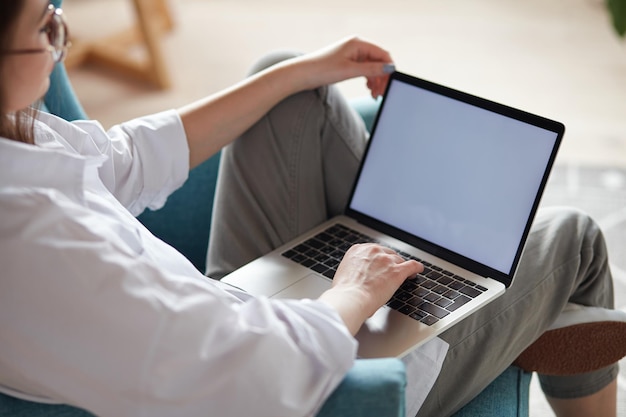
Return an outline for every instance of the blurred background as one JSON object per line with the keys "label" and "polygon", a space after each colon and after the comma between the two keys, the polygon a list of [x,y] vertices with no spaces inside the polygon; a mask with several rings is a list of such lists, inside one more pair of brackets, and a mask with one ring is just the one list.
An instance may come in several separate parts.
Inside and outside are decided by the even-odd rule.
{"label": "blurred background", "polygon": [[[68,62],[73,85],[88,115],[107,127],[132,117],[176,107],[229,86],[245,77],[249,67],[264,53],[281,48],[309,52],[356,33],[389,49],[399,70],[565,123],[566,134],[542,205],[568,204],[588,211],[599,222],[607,237],[615,281],[617,307],[626,311],[626,39],[620,39],[614,31],[603,0],[434,0],[318,0],[314,2],[283,0],[168,0],[157,12],[142,9],[144,21],[153,22],[152,56],[144,43],[130,44],[121,53],[115,48],[127,44],[132,37],[129,30],[138,27],[137,3],[161,5],[161,0],[63,0],[74,43]],[[134,76],[88,57],[91,49],[127,56],[131,60],[151,59],[147,69],[161,68],[165,87],[149,79],[155,75]],[[537,380],[533,380],[531,396],[531,417],[552,416],[538,388]],[[368,95],[362,79],[338,84],[349,99]],[[624,361],[620,377],[619,415],[626,417],[626,365]],[[172,24],[169,30],[163,22],[164,9]]]}

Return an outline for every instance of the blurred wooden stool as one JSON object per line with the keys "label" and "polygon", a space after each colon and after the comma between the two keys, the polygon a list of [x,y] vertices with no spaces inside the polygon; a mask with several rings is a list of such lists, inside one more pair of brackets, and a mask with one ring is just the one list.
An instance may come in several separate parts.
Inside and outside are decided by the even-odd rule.
{"label": "blurred wooden stool", "polygon": [[166,0],[132,0],[136,21],[132,27],[124,31],[105,38],[83,43],[80,39],[72,39],[73,45],[66,60],[66,66],[72,67],[86,63],[107,67],[126,75],[146,81],[161,89],[170,87],[170,80],[159,42],[161,35],[172,30],[173,22]]}

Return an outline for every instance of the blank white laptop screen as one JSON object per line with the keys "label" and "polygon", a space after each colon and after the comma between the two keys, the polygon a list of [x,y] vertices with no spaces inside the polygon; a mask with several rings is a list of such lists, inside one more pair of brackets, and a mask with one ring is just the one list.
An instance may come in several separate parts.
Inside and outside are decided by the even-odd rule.
{"label": "blank white laptop screen", "polygon": [[538,189],[541,183],[557,137],[557,133],[399,81],[393,81],[376,125],[375,138],[371,144],[350,204],[350,208],[506,274],[510,272]]}

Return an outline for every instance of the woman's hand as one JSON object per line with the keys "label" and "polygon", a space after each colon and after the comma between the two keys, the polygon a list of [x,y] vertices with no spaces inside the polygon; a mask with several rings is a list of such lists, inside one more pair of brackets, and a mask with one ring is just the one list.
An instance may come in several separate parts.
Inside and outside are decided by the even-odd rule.
{"label": "woman's hand", "polygon": [[367,78],[367,85],[373,97],[383,95],[389,76],[389,65],[392,61],[388,52],[369,42],[354,37],[339,42],[321,50],[284,61],[251,76],[229,88],[183,107],[179,109],[189,145],[190,161],[191,168],[201,163],[217,152],[247,130],[280,101],[295,93],[316,88],[363,75]]}
{"label": "woman's hand", "polygon": [[405,280],[423,271],[423,265],[413,260],[406,261],[393,250],[374,244],[359,244],[352,247],[347,251],[335,275],[332,288],[321,295],[320,300],[325,301],[336,309],[353,335],[355,334],[366,319],[374,314],[376,310],[386,303]]}
{"label": "woman's hand", "polygon": [[373,97],[375,98],[383,94],[390,74],[394,70],[393,61],[389,53],[376,45],[356,37],[351,37],[315,52],[293,59],[291,63],[302,67],[298,78],[305,84],[295,89],[311,89],[356,77],[363,76],[367,78],[367,86],[370,90]]}

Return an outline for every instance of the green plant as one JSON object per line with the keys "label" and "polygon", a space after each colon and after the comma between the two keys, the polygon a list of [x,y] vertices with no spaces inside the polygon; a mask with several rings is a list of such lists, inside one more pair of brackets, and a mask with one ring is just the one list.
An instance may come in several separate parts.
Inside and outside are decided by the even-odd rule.
{"label": "green plant", "polygon": [[620,37],[624,38],[626,34],[626,0],[606,0],[607,7],[611,16],[613,25],[617,33]]}

